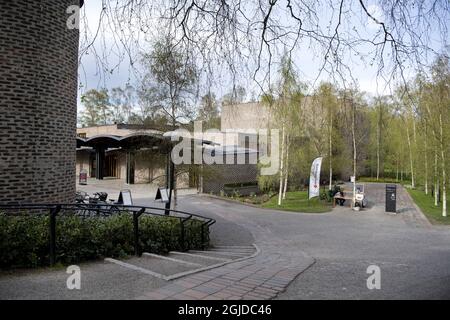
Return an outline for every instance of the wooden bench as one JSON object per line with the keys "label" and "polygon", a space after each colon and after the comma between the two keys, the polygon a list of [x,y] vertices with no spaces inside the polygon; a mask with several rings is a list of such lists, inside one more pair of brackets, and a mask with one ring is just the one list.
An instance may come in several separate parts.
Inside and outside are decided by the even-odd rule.
{"label": "wooden bench", "polygon": [[333,209],[336,205],[336,199],[350,200],[349,201],[350,206],[349,204],[350,209],[352,207],[353,195],[350,196],[344,193],[346,195],[342,196],[338,193],[333,197]]}

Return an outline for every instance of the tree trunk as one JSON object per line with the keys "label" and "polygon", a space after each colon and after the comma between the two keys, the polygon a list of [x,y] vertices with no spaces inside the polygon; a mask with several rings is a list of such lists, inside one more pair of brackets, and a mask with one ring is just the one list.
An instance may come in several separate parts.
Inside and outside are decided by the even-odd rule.
{"label": "tree trunk", "polygon": [[329,190],[332,190],[332,176],[333,172],[332,167],[332,134],[333,120],[333,116],[331,111],[330,110],[330,114],[329,133]]}
{"label": "tree trunk", "polygon": [[376,178],[377,182],[379,180],[380,164],[380,147],[381,127],[381,107],[379,107],[379,112],[377,124],[377,132],[376,130],[377,138],[377,169]]}
{"label": "tree trunk", "polygon": [[352,131],[353,151],[353,175],[354,179],[353,186],[353,193],[352,206],[353,208],[355,204],[356,188],[356,172],[357,162],[356,164],[357,158],[356,140],[355,133],[355,104],[352,98]]}
{"label": "tree trunk", "polygon": [[[399,162],[397,158],[396,163],[396,180],[398,183],[399,177]],[[397,156],[398,158],[398,155]]]}
{"label": "tree trunk", "polygon": [[425,162],[425,193],[427,196],[429,192],[428,191],[428,151],[427,134],[427,125],[425,122],[425,148],[424,152]]}
{"label": "tree trunk", "polygon": [[[172,204],[173,209],[176,209],[177,203],[177,188],[176,183],[177,177],[175,164],[173,167],[174,171],[173,175],[174,177],[173,182],[173,186],[171,186],[171,188],[173,192],[173,206]],[[176,130],[175,110],[175,109],[176,108],[172,107],[172,117],[173,115],[172,124],[172,131]],[[172,161],[172,159],[170,156],[170,161]]]}
{"label": "tree trunk", "polygon": [[445,150],[443,134],[442,113],[439,115],[440,133],[440,143],[441,155],[442,175],[442,216],[445,217],[447,216],[446,195],[446,165]]}
{"label": "tree trunk", "polygon": [[407,137],[409,152],[410,162],[411,180],[411,185],[414,190],[415,187],[414,172],[413,161],[413,157],[411,145],[411,141],[408,124],[406,124],[407,133]]}
{"label": "tree trunk", "polygon": [[434,148],[435,152],[434,171],[434,178],[435,176],[434,183],[434,205],[437,207],[439,203],[439,183],[440,185],[437,169],[438,171],[438,158],[437,149],[436,147]]}
{"label": "tree trunk", "polygon": [[284,184],[283,197],[282,195],[283,201],[286,197],[286,195],[287,189],[288,179],[289,155],[289,135],[287,135],[286,140],[286,152],[285,171],[285,175]]}
{"label": "tree trunk", "polygon": [[285,132],[284,125],[282,127],[282,142],[280,160],[280,170],[279,187],[278,204],[280,207],[282,199],[283,183],[283,174],[284,154],[285,136]]}

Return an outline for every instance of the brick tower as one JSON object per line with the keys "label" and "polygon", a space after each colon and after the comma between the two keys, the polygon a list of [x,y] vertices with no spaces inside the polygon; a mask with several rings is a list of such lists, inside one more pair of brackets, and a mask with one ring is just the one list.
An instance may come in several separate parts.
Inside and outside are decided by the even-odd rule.
{"label": "brick tower", "polygon": [[68,29],[66,21],[71,15],[65,12],[70,5],[80,5],[79,0],[0,0],[0,203],[20,202],[25,203],[60,202],[73,202],[75,194],[76,111],[77,99],[77,78],[79,29]]}

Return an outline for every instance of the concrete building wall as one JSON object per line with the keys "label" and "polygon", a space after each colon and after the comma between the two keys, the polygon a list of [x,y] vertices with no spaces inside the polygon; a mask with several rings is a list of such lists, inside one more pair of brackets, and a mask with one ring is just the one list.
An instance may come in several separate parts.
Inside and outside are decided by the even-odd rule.
{"label": "concrete building wall", "polygon": [[256,130],[261,129],[268,128],[268,123],[270,119],[270,112],[268,107],[258,102],[253,102],[249,103],[245,103],[232,105],[223,105],[221,113],[221,131],[232,130],[241,131],[247,129],[254,129]]}
{"label": "concrete building wall", "polygon": [[[260,129],[277,128],[277,120],[269,108],[269,107],[259,102],[253,102],[251,103],[244,103],[232,105],[226,105],[222,107],[221,120],[221,131],[227,131],[244,132],[245,130],[252,129],[256,130]],[[321,106],[310,96],[305,96],[298,105],[298,112],[302,115],[305,126],[314,126],[316,127],[322,123],[326,117],[326,106]]]}
{"label": "concrete building wall", "polygon": [[79,5],[79,0],[44,0],[40,1],[20,0],[9,1],[1,0],[0,5],[0,164],[0,203],[16,202],[27,203],[60,202],[72,202],[75,198],[75,180],[76,120],[79,29],[68,30],[66,22],[69,16],[66,12],[69,5]]}
{"label": "concrete building wall", "polygon": [[93,174],[91,173],[90,156],[91,154],[89,150],[79,150],[78,152],[77,150],[76,165],[76,176],[78,179],[80,171],[83,169],[87,171],[88,177],[89,177]]}

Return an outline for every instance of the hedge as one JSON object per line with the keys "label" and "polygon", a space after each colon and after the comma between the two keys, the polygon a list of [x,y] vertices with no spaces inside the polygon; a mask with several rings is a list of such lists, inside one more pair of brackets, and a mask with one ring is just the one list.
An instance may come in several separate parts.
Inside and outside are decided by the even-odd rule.
{"label": "hedge", "polygon": [[[134,239],[132,214],[123,213],[107,217],[92,217],[84,218],[74,215],[57,216],[56,231],[57,262],[64,264],[70,264],[107,257],[123,257],[134,253]],[[34,215],[12,216],[0,213],[0,268],[35,267],[48,265],[50,260],[49,253],[49,215]],[[157,253],[164,253],[169,251],[182,249],[180,244],[181,228],[180,219],[172,217],[161,217],[144,215],[139,218],[139,233],[140,247],[142,251]],[[201,222],[195,219],[191,219],[185,222],[185,249],[198,249],[202,248],[201,231]],[[209,241],[207,229],[205,228],[204,239],[206,246]]]}

